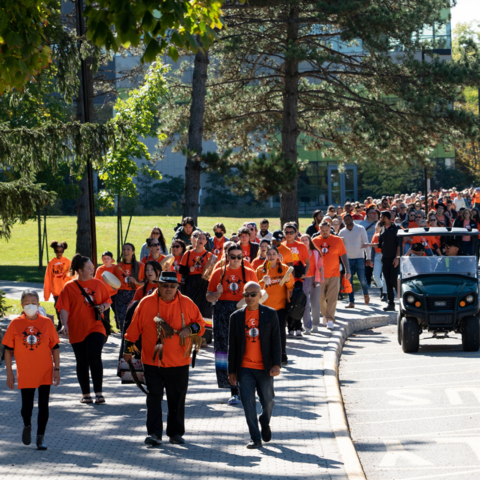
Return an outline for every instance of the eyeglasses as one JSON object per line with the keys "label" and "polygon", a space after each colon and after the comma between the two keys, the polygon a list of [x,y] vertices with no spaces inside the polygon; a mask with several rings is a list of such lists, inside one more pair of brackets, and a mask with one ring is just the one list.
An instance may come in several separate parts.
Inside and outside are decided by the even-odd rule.
{"label": "eyeglasses", "polygon": [[177,244],[178,245],[172,245],[171,248],[181,248],[181,245]]}
{"label": "eyeglasses", "polygon": [[432,222],[437,222],[437,219],[435,218],[430,218],[429,221]]}
{"label": "eyeglasses", "polygon": [[63,255],[64,250],[55,250],[56,255],[57,254],[62,253]]}
{"label": "eyeglasses", "polygon": [[288,235],[293,235],[297,232],[293,231],[285,231],[285,234]]}
{"label": "eyeglasses", "polygon": [[417,216],[416,214],[415,218],[420,219],[424,218],[422,217],[424,216]]}
{"label": "eyeglasses", "polygon": [[159,243],[155,243],[150,245],[152,247],[160,247],[160,244]]}
{"label": "eyeglasses", "polygon": [[151,236],[152,234],[152,236],[155,235],[160,236],[160,232],[152,232]]}
{"label": "eyeglasses", "polygon": [[231,255],[230,254],[230,258],[233,260],[237,259],[240,260],[243,258],[243,255],[237,255],[239,256]]}
{"label": "eyeglasses", "polygon": [[161,283],[159,284],[160,288],[167,289],[173,289],[177,287],[177,284]]}
{"label": "eyeglasses", "polygon": [[244,292],[243,295],[244,298],[252,297],[253,298],[257,296],[258,294],[258,292]]}

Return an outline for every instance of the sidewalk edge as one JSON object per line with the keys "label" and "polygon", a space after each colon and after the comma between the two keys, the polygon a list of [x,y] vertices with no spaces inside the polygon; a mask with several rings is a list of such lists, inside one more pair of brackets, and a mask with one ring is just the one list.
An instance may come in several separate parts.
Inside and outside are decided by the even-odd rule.
{"label": "sidewalk edge", "polygon": [[329,411],[331,426],[336,438],[339,449],[344,462],[344,467],[349,480],[366,480],[365,474],[351,437],[345,412],[343,400],[338,379],[338,365],[345,341],[349,336],[355,332],[385,325],[391,323],[396,323],[396,315],[390,314],[369,317],[351,321],[336,321],[336,327],[332,333],[327,346],[325,350],[323,362],[324,368],[324,377],[326,389],[327,401]]}

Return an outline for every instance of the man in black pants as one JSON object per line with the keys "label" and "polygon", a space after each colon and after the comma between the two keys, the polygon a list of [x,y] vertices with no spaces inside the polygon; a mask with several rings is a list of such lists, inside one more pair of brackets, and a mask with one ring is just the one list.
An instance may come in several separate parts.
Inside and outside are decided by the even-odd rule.
{"label": "man in black pants", "polygon": [[161,443],[163,427],[162,420],[162,402],[164,390],[166,389],[168,409],[166,433],[172,444],[185,444],[183,437],[185,430],[185,402],[188,386],[190,358],[189,345],[194,339],[189,337],[200,337],[204,332],[205,323],[198,308],[191,299],[178,293],[178,282],[176,272],[162,272],[159,281],[159,287],[155,292],[142,300],[135,311],[131,324],[125,334],[125,345],[123,357],[128,364],[132,359],[132,352],[136,341],[142,336],[142,360],[148,393],[147,398],[147,436],[144,443],[154,446]]}
{"label": "man in black pants", "polygon": [[381,214],[381,221],[383,225],[379,235],[379,241],[378,246],[382,251],[382,269],[387,289],[388,305],[382,310],[387,311],[395,311],[394,294],[393,290],[397,288],[397,279],[399,271],[400,242],[397,234],[400,227],[391,221],[391,215],[389,211],[383,211]]}

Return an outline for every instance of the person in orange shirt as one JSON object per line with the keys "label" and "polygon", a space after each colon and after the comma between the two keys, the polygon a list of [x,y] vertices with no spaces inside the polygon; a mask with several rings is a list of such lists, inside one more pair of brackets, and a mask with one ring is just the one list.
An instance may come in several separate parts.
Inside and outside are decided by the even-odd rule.
{"label": "person in orange shirt", "polygon": [[324,277],[325,279],[320,298],[321,313],[327,323],[327,328],[332,329],[334,328],[336,306],[340,289],[340,259],[346,272],[345,279],[350,280],[350,269],[345,246],[341,238],[331,234],[331,229],[327,222],[321,225],[321,235],[313,239],[314,245],[319,249],[323,256]]}
{"label": "person in orange shirt", "polygon": [[259,244],[255,242],[254,244],[250,239],[251,235],[251,230],[247,227],[242,227],[237,231],[237,235],[240,241],[240,246],[241,244],[242,250],[243,258],[251,263],[256,257],[259,249]]}
{"label": "person in orange shirt", "polygon": [[139,301],[145,297],[152,294],[157,288],[158,280],[160,276],[162,269],[159,263],[155,260],[151,260],[145,263],[145,284],[137,289],[132,302]]}
{"label": "person in orange shirt", "polygon": [[268,298],[265,300],[264,305],[276,309],[279,321],[282,351],[281,365],[288,365],[288,358],[286,352],[286,326],[287,318],[286,305],[290,300],[294,286],[294,281],[292,273],[283,285],[280,284],[283,278],[288,272],[288,266],[280,261],[281,257],[276,246],[271,246],[268,250],[267,255],[267,259],[262,265],[257,268],[256,273],[259,283],[264,286],[265,290],[268,294]]}
{"label": "person in orange shirt", "polygon": [[31,442],[31,419],[33,410],[35,390],[38,389],[38,414],[36,443],[38,451],[48,449],[44,442],[44,437],[49,415],[49,400],[50,388],[53,383],[56,387],[60,382],[60,367],[59,338],[54,326],[50,319],[38,314],[39,300],[38,292],[31,290],[26,290],[21,294],[22,314],[11,321],[1,343],[5,346],[6,382],[8,388],[14,391],[15,379],[12,367],[12,358],[15,357],[18,382],[18,387],[21,391],[22,405],[21,412],[24,423],[22,438],[23,443],[28,446]]}
{"label": "person in orange shirt", "polygon": [[150,254],[142,259],[141,261],[144,265],[148,261],[154,260],[159,263],[166,257],[161,252],[161,245],[158,239],[154,238],[148,238],[146,243],[149,250]]}
{"label": "person in orange shirt", "polygon": [[62,326],[60,333],[67,336],[74,352],[76,360],[76,373],[83,395],[81,403],[88,404],[93,403],[90,393],[90,371],[96,397],[95,404],[102,404],[106,402],[103,393],[103,375],[102,350],[107,338],[101,315],[106,309],[110,308],[112,301],[108,292],[103,282],[93,277],[95,271],[92,263],[88,257],[77,254],[72,258],[71,273],[78,273],[78,279],[67,282],[58,300],[57,307],[60,311]]}
{"label": "person in orange shirt", "polygon": [[207,251],[205,247],[207,243],[207,238],[204,232],[196,231],[192,235],[192,240],[196,238],[195,248],[192,250],[187,250],[184,254],[182,258],[179,270],[185,280],[185,287],[184,289],[185,295],[192,299],[197,306],[204,317],[208,318],[212,318],[212,309],[210,303],[206,301],[206,296],[208,285],[208,281],[202,278],[203,269],[212,256],[212,253]]}
{"label": "person in orange shirt", "polygon": [[[67,258],[63,256],[64,252],[68,247],[66,241],[62,242],[52,241],[49,246],[55,251],[55,258],[52,258],[48,264],[46,269],[44,281],[44,297],[45,301],[49,301],[51,295],[53,294],[54,301],[54,305],[56,305],[59,296],[66,282],[72,279],[68,274],[70,267],[71,261]],[[61,327],[60,318],[57,311],[58,327],[58,331]]]}
{"label": "person in orange shirt", "polygon": [[[248,449],[262,448],[262,441],[269,442],[272,437],[270,425],[274,403],[274,392],[273,377],[280,375],[281,346],[278,317],[274,309],[260,304],[262,293],[260,285],[252,281],[245,284],[243,295],[247,305],[233,313],[230,318],[230,326],[228,344],[228,379],[232,386],[241,385],[242,401],[251,439],[247,445]],[[257,417],[255,391],[257,391],[263,411],[258,419]],[[260,421],[261,431],[257,425]]]}
{"label": "person in orange shirt", "polygon": [[480,189],[479,187],[475,188],[475,189],[473,197],[474,197],[474,208],[478,210],[480,210]]}
{"label": "person in orange shirt", "polygon": [[134,245],[130,243],[124,243],[122,250],[122,261],[117,264],[113,272],[121,282],[121,286],[117,293],[115,305],[119,328],[122,333],[124,332],[124,325],[127,308],[131,303],[138,287],[143,286],[145,276],[144,272],[145,266],[142,262],[138,262],[136,258]]}
{"label": "person in orange shirt", "polygon": [[179,239],[174,239],[171,244],[170,251],[173,256],[174,254],[174,261],[172,264],[171,271],[177,272],[177,278],[180,284],[179,289],[180,293],[184,293],[183,289],[184,285],[183,276],[179,272],[182,259],[187,247],[184,241]]}
{"label": "person in orange shirt", "polygon": [[[123,357],[127,363],[131,361],[135,342],[142,336],[142,360],[148,393],[146,401],[147,405],[147,436],[144,442],[149,445],[157,445],[161,442],[163,429],[162,414],[163,391],[166,390],[168,410],[166,435],[170,437],[170,444],[184,444],[185,422],[185,402],[188,385],[190,359],[189,350],[193,344],[193,336],[200,336],[204,333],[205,323],[198,308],[191,299],[178,292],[178,281],[175,272],[162,272],[159,281],[159,287],[155,292],[141,300],[134,314],[131,324],[125,334],[125,348]],[[157,348],[160,344],[162,353],[157,353]]]}
{"label": "person in orange shirt", "polygon": [[267,257],[267,252],[270,246],[270,241],[266,239],[262,239],[260,242],[260,249],[258,253],[258,256],[251,262],[251,266],[254,271],[256,271],[258,267],[264,263]]}
{"label": "person in orange shirt", "polygon": [[272,245],[277,247],[278,251],[281,256],[281,262],[289,266],[293,266],[293,256],[291,250],[285,246],[283,242],[285,238],[284,232],[281,230],[277,230],[273,232]]}
{"label": "person in orange shirt", "polygon": [[214,255],[215,255],[220,259],[223,255],[223,247],[226,241],[227,240],[225,236],[226,232],[226,229],[223,223],[218,223],[214,225],[213,230],[214,231],[213,246],[212,250]]}
{"label": "person in orange shirt", "polygon": [[216,269],[213,273],[210,279],[206,296],[207,300],[214,304],[213,315],[213,327],[215,358],[215,364],[218,388],[231,388],[231,397],[227,404],[231,405],[236,405],[240,403],[237,388],[231,386],[228,380],[227,368],[228,335],[230,315],[237,309],[237,304],[242,298],[243,286],[249,281],[256,281],[256,276],[252,269],[246,267],[243,260],[242,247],[238,244],[234,243],[227,248],[225,259],[229,261],[223,268]]}
{"label": "person in orange shirt", "polygon": [[103,265],[99,266],[95,274],[95,278],[103,282],[106,287],[112,301],[111,308],[106,310],[104,313],[105,320],[110,323],[110,310],[112,310],[115,315],[115,321],[117,329],[120,329],[117,317],[115,311],[115,302],[117,290],[105,282],[102,277],[103,272],[107,271],[108,272],[114,274],[115,264],[114,265],[113,253],[109,251],[104,251],[102,254],[102,259]]}

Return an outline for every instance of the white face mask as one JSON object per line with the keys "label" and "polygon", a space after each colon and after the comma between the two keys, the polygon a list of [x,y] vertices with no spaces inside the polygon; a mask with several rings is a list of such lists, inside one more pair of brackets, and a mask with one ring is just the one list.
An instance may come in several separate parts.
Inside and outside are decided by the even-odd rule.
{"label": "white face mask", "polygon": [[24,306],[23,309],[26,315],[30,317],[35,315],[36,314],[38,310],[38,306],[36,305],[30,304]]}

